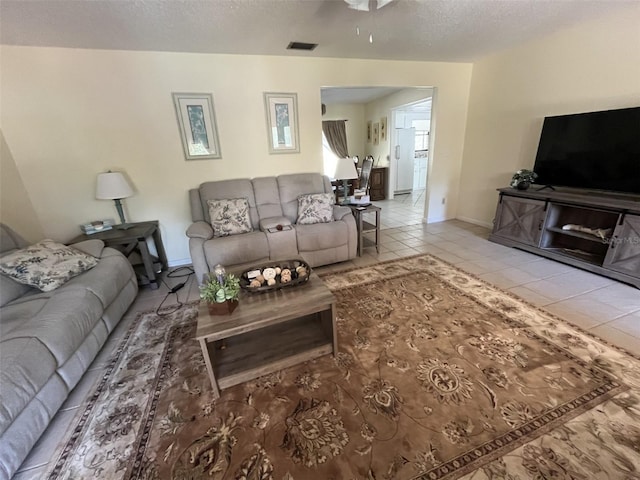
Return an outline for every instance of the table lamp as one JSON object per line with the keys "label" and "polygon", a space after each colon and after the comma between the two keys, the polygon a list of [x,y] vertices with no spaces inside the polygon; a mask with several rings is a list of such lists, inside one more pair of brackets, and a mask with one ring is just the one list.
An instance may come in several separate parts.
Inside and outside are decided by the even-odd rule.
{"label": "table lamp", "polygon": [[348,180],[358,178],[358,174],[356,170],[355,165],[352,158],[346,157],[344,158],[339,158],[337,162],[334,177],[337,180],[342,180],[343,185],[344,195],[343,199],[341,203],[345,204],[347,203],[348,189]]}
{"label": "table lamp", "polygon": [[125,177],[121,172],[113,172],[109,171],[107,172],[98,174],[96,190],[96,199],[103,199],[114,200],[116,208],[120,218],[121,224],[114,228],[125,229],[132,227],[126,223],[121,201],[121,199],[131,197],[134,193],[133,189]]}

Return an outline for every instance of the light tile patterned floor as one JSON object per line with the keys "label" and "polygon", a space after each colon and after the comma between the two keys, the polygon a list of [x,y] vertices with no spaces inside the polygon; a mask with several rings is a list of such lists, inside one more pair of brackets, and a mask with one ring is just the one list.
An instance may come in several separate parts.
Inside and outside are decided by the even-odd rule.
{"label": "light tile patterned floor", "polygon": [[[636,353],[640,351],[640,290],[600,276],[514,249],[488,242],[488,229],[456,220],[426,225],[422,223],[422,201],[418,195],[402,195],[393,200],[373,203],[381,206],[384,229],[381,235],[380,254],[372,247],[366,248],[362,256],[351,261],[315,269],[319,271],[333,271],[421,253],[430,253],[519,296],[611,342]],[[157,308],[170,288],[164,285],[158,290],[142,289],[134,304],[115,330],[83,379],[74,391],[14,478],[18,480],[39,480],[44,473],[54,447],[66,430],[72,417],[83,404],[94,383],[102,374],[107,359],[138,312]],[[199,298],[197,286],[192,275],[186,286],[178,292],[178,299],[185,302]],[[164,275],[166,283],[172,287],[185,279],[168,278]],[[176,294],[167,299],[168,304],[175,302]]]}

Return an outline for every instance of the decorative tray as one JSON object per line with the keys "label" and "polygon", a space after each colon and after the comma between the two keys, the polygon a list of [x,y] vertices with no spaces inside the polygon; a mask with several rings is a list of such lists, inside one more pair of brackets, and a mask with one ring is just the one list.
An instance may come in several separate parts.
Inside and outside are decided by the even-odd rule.
{"label": "decorative tray", "polygon": [[[307,282],[311,273],[311,267],[304,261],[299,259],[275,261],[255,266],[243,272],[240,276],[240,285],[243,290],[250,292],[265,292],[290,287],[297,286]],[[286,275],[288,271],[291,275]]]}

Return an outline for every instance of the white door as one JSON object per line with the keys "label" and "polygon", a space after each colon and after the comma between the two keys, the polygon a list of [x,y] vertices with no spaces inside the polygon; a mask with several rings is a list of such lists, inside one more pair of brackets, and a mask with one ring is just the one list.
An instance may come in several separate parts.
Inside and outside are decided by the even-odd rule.
{"label": "white door", "polygon": [[396,178],[395,193],[407,193],[412,191],[413,186],[415,147],[415,128],[404,128],[396,130],[396,138],[397,144],[395,148]]}

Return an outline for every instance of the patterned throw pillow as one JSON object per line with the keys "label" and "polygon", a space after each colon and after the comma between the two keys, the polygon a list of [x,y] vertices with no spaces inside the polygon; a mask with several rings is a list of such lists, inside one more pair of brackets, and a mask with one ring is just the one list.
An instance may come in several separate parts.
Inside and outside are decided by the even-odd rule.
{"label": "patterned throw pillow", "polygon": [[298,215],[297,224],[308,224],[325,223],[333,221],[333,206],[335,198],[332,193],[321,193],[317,194],[309,194],[298,196]]}
{"label": "patterned throw pillow", "polygon": [[0,271],[20,283],[35,287],[44,292],[49,292],[59,287],[75,276],[96,266],[99,261],[95,257],[85,254],[74,248],[66,246],[49,239],[45,239],[33,245],[9,254],[0,258]]}
{"label": "patterned throw pillow", "polygon": [[214,237],[220,237],[250,232],[253,231],[249,214],[249,204],[247,198],[236,198],[236,199],[208,200],[209,209],[209,213],[214,233]]}

